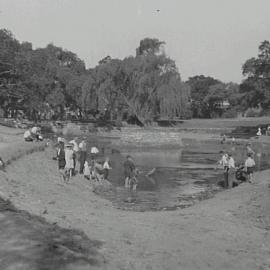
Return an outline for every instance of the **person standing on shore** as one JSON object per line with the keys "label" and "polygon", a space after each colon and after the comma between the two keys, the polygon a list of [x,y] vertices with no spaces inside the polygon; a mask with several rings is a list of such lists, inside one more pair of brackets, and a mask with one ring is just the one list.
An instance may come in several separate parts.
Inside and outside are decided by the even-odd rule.
{"label": "person standing on shore", "polygon": [[224,178],[224,188],[228,188],[228,178],[229,174],[228,176],[229,171],[228,156],[226,152],[222,151],[220,151],[221,157],[221,158],[218,162],[219,165],[222,166],[223,170]]}
{"label": "person standing on shore", "polygon": [[245,162],[245,167],[247,174],[248,178],[248,182],[253,183],[253,173],[255,165],[255,162],[251,155],[252,154],[248,154],[248,157]]}
{"label": "person standing on shore", "polygon": [[65,155],[64,144],[61,140],[59,143],[59,147],[57,153],[58,167],[60,174],[65,182],[66,179],[65,174],[65,164],[66,166]]}
{"label": "person standing on shore", "polygon": [[235,162],[233,158],[231,153],[229,153],[228,156],[228,188],[232,188],[233,186],[234,181],[235,183]]}
{"label": "person standing on shore", "polygon": [[72,176],[72,172],[74,168],[74,155],[73,146],[72,144],[68,144],[66,145],[65,154],[65,159],[66,163],[65,167],[65,171],[67,179],[65,180],[70,180],[68,179]]}
{"label": "person standing on shore", "polygon": [[261,128],[259,126],[257,133],[256,134],[257,136],[261,136],[262,135]]}
{"label": "person standing on shore", "polygon": [[71,143],[73,145],[74,157],[74,168],[72,174],[75,175],[76,165],[76,161],[79,150],[79,147],[77,142],[77,138],[75,138],[68,143]]}
{"label": "person standing on shore", "polygon": [[87,145],[85,139],[87,138],[83,137],[83,139],[79,145],[80,157],[79,155],[80,166],[79,173],[82,174],[83,174],[84,169],[84,165],[87,158]]}
{"label": "person standing on shore", "polygon": [[128,188],[129,188],[131,183],[131,179],[132,179],[135,173],[135,169],[136,169],[135,165],[130,155],[127,155],[126,159],[124,163],[124,169],[125,183],[125,187]]}

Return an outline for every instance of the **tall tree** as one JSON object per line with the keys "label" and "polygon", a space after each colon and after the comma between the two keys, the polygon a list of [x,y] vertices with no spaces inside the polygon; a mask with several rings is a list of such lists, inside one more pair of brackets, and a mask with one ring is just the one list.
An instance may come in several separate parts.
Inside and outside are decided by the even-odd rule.
{"label": "tall tree", "polygon": [[246,78],[240,86],[240,92],[244,94],[244,99],[243,97],[242,103],[246,108],[251,107],[256,107],[260,106],[264,109],[268,109],[270,105],[270,41],[263,41],[259,47],[258,54],[257,58],[254,57],[246,61],[242,68],[243,74]]}
{"label": "tall tree", "polygon": [[188,87],[181,82],[180,75],[176,67],[175,62],[170,59],[163,53],[156,53],[160,51],[159,47],[165,43],[156,40],[146,39],[140,42],[140,46],[137,50],[137,57],[129,57],[122,60],[113,59],[106,57],[106,61],[101,60],[98,66],[92,71],[88,81],[84,84],[83,91],[83,97],[85,101],[84,107],[88,109],[92,109],[96,108],[100,110],[106,109],[117,114],[125,112],[131,115],[135,115],[141,123],[148,122],[159,117],[166,117],[168,118],[180,116],[185,116],[188,98]]}
{"label": "tall tree", "polygon": [[211,112],[207,103],[205,99],[208,94],[209,94],[210,88],[212,86],[220,83],[221,82],[211,77],[207,77],[203,75],[199,75],[199,76],[190,77],[187,83],[190,86],[191,90],[191,94],[190,92],[192,102],[191,105],[193,116],[193,117],[204,118],[210,118],[211,116]]}

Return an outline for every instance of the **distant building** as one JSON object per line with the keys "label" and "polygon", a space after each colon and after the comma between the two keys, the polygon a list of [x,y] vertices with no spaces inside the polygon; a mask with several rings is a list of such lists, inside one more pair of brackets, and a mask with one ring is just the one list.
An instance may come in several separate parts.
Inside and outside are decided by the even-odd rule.
{"label": "distant building", "polygon": [[224,100],[216,103],[217,108],[224,110],[228,109],[230,106],[230,104],[228,100]]}

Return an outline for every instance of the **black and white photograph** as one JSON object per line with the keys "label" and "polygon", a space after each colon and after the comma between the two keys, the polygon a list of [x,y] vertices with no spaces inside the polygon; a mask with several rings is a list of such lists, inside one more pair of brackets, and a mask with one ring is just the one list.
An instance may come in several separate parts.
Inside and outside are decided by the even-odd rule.
{"label": "black and white photograph", "polygon": [[270,0],[30,0],[0,0],[0,270],[270,270]]}

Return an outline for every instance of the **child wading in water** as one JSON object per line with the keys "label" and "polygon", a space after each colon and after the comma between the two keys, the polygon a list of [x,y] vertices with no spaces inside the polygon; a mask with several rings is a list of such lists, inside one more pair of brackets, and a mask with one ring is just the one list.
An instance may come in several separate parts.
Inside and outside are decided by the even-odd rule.
{"label": "child wading in water", "polygon": [[250,153],[247,154],[248,157],[245,162],[245,168],[247,173],[248,181],[248,182],[253,183],[253,173],[255,165],[255,162],[253,158],[252,159],[252,154]]}
{"label": "child wading in water", "polygon": [[135,171],[135,167],[136,168],[134,163],[130,155],[127,155],[126,159],[123,165],[124,165],[124,170],[125,182],[125,186],[126,188],[130,188],[131,184],[131,180],[135,175],[134,176]]}

